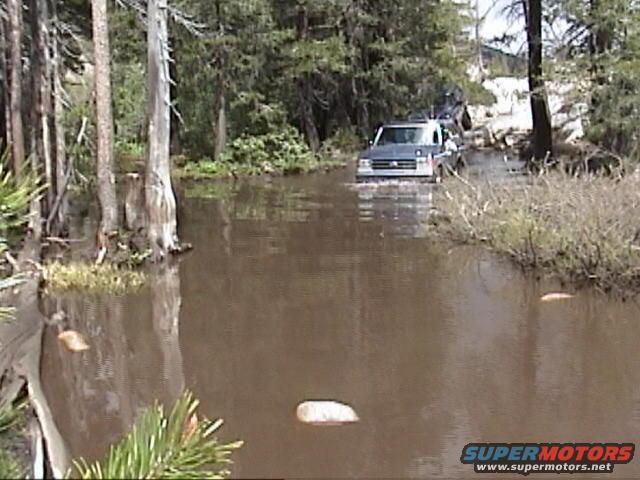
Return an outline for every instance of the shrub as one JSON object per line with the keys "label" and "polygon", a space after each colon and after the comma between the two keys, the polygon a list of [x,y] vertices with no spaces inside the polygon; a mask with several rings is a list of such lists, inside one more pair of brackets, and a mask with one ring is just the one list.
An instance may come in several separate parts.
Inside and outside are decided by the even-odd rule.
{"label": "shrub", "polygon": [[285,174],[298,172],[303,170],[315,161],[314,156],[298,132],[294,128],[286,126],[278,131],[255,136],[243,135],[230,143],[222,156],[221,161],[236,165],[249,165],[257,167],[267,172],[271,171]]}
{"label": "shrub", "polygon": [[438,214],[432,220],[439,232],[463,242],[479,242],[487,245],[497,252],[507,254],[523,266],[546,269],[563,279],[592,284],[606,291],[640,291],[640,231],[638,227],[636,213],[640,207],[640,178],[635,174],[621,179],[593,176],[574,178],[559,173],[518,185],[473,184],[454,180],[445,186],[438,199]]}

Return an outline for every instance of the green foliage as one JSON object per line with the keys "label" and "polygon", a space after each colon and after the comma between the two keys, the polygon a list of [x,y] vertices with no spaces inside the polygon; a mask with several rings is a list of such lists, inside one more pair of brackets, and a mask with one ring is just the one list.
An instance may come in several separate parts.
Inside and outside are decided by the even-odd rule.
{"label": "green foliage", "polygon": [[299,134],[292,128],[284,128],[283,130],[256,136],[242,136],[230,143],[223,156],[222,160],[231,164],[249,165],[260,168],[266,171],[272,171],[285,173],[292,173],[302,170],[306,165],[310,165],[314,160],[313,155]]}
{"label": "green foliage", "polygon": [[[636,120],[640,113],[640,12],[640,5],[636,2],[617,0],[587,2],[580,0],[564,0],[560,7],[565,20],[570,26],[568,35],[573,39],[568,45],[572,54],[569,62],[563,62],[562,67],[572,73],[569,80],[574,81],[577,95],[589,102],[588,122],[586,131],[588,139],[606,149],[628,157],[635,161],[640,161],[640,137],[637,131]],[[576,78],[583,80],[575,83]]]}
{"label": "green foliage", "polygon": [[125,63],[123,64],[115,64],[113,70],[113,108],[115,137],[115,151],[117,156],[124,156],[143,157],[146,147],[142,141],[146,124],[146,105],[144,99],[146,98],[145,69],[140,63]]}
{"label": "green foliage", "polygon": [[[28,206],[32,199],[36,198],[41,190],[37,186],[36,176],[29,175],[16,179],[5,169],[7,153],[3,153],[0,163],[0,254],[4,254],[7,249],[7,236],[14,230],[26,223]],[[0,271],[0,291],[14,287],[21,283],[20,277],[14,276],[3,279]],[[0,307],[0,320],[5,320],[12,317],[13,309],[6,307]]]}
{"label": "green foliage", "polygon": [[19,402],[15,404],[4,404],[0,405],[0,478],[24,478],[26,469],[21,463],[17,455],[14,453],[12,444],[15,440],[15,434],[22,422],[25,409],[27,405],[26,402]]}
{"label": "green foliage", "polygon": [[26,214],[30,201],[37,195],[40,190],[36,187],[37,182],[34,176],[25,176],[17,179],[9,172],[5,170],[6,158],[6,152],[0,162],[0,233],[23,225],[26,221]]}
{"label": "green foliage", "polygon": [[282,175],[311,172],[320,169],[327,169],[343,165],[343,159],[335,158],[327,152],[318,157],[312,153],[298,132],[291,127],[284,127],[281,131],[268,133],[263,135],[244,135],[233,140],[228,146],[220,160],[211,160],[205,159],[194,162],[189,162],[177,169],[176,174],[181,177],[194,178],[271,174]]}
{"label": "green foliage", "polygon": [[231,462],[230,457],[233,451],[241,446],[242,442],[222,444],[213,436],[222,424],[221,420],[213,422],[196,414],[198,403],[188,391],[175,404],[170,412],[166,413],[163,407],[158,403],[145,412],[127,436],[119,443],[111,448],[107,456],[103,461],[90,464],[83,459],[75,463],[75,472],[69,472],[69,476],[87,479],[132,478],[144,479],[177,478],[197,478],[220,479],[229,475],[228,467]]}
{"label": "green foliage", "polygon": [[0,478],[7,479],[12,479],[25,478],[25,468],[21,464],[15,454],[8,450],[0,448]]}

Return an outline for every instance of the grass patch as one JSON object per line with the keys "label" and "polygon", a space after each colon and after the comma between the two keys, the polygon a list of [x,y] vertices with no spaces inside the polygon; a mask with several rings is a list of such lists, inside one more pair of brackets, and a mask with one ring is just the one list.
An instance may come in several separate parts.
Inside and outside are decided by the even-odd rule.
{"label": "grass patch", "polygon": [[564,281],[594,285],[604,291],[616,291],[620,293],[640,293],[640,229],[636,220],[640,205],[640,177],[634,174],[623,178],[588,176],[576,178],[561,174],[552,174],[517,184],[472,184],[465,181],[453,179],[443,187],[438,199],[438,213],[431,219],[437,231],[455,240],[467,243],[483,243],[498,253],[507,254],[523,267],[540,268],[554,274]]}
{"label": "grass patch", "polygon": [[54,262],[45,266],[44,276],[46,284],[50,289],[62,291],[75,290],[93,293],[121,294],[138,289],[147,281],[144,273],[118,267],[110,263],[99,265],[82,262],[77,262],[66,264]]}

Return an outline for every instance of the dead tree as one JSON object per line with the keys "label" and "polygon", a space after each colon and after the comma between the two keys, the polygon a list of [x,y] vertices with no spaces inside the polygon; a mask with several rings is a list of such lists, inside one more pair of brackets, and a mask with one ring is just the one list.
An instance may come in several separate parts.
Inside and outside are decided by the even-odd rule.
{"label": "dead tree", "polygon": [[93,34],[93,40],[95,63],[95,83],[97,127],[97,167],[98,195],[101,212],[101,219],[98,234],[98,248],[102,251],[107,250],[118,227],[116,191],[115,178],[113,171],[113,124],[111,86],[110,55],[107,16],[107,0],[92,0]]}
{"label": "dead tree", "polygon": [[178,250],[176,203],[171,181],[170,168],[170,124],[171,102],[170,94],[169,53],[167,22],[168,11],[167,0],[147,0],[148,84],[148,153],[145,176],[145,193],[148,227],[148,237],[155,261],[164,258],[167,254]]}

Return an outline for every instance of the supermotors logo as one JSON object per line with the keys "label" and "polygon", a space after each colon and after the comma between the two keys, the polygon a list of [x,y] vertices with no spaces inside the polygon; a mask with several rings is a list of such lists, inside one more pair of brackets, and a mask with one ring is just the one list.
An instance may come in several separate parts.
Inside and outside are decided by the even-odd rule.
{"label": "supermotors logo", "polygon": [[503,473],[528,475],[532,473],[612,473],[615,464],[626,464],[632,461],[636,445],[629,443],[618,444],[614,443],[511,443],[470,443],[463,448],[461,459],[462,464],[473,464],[476,473]]}

